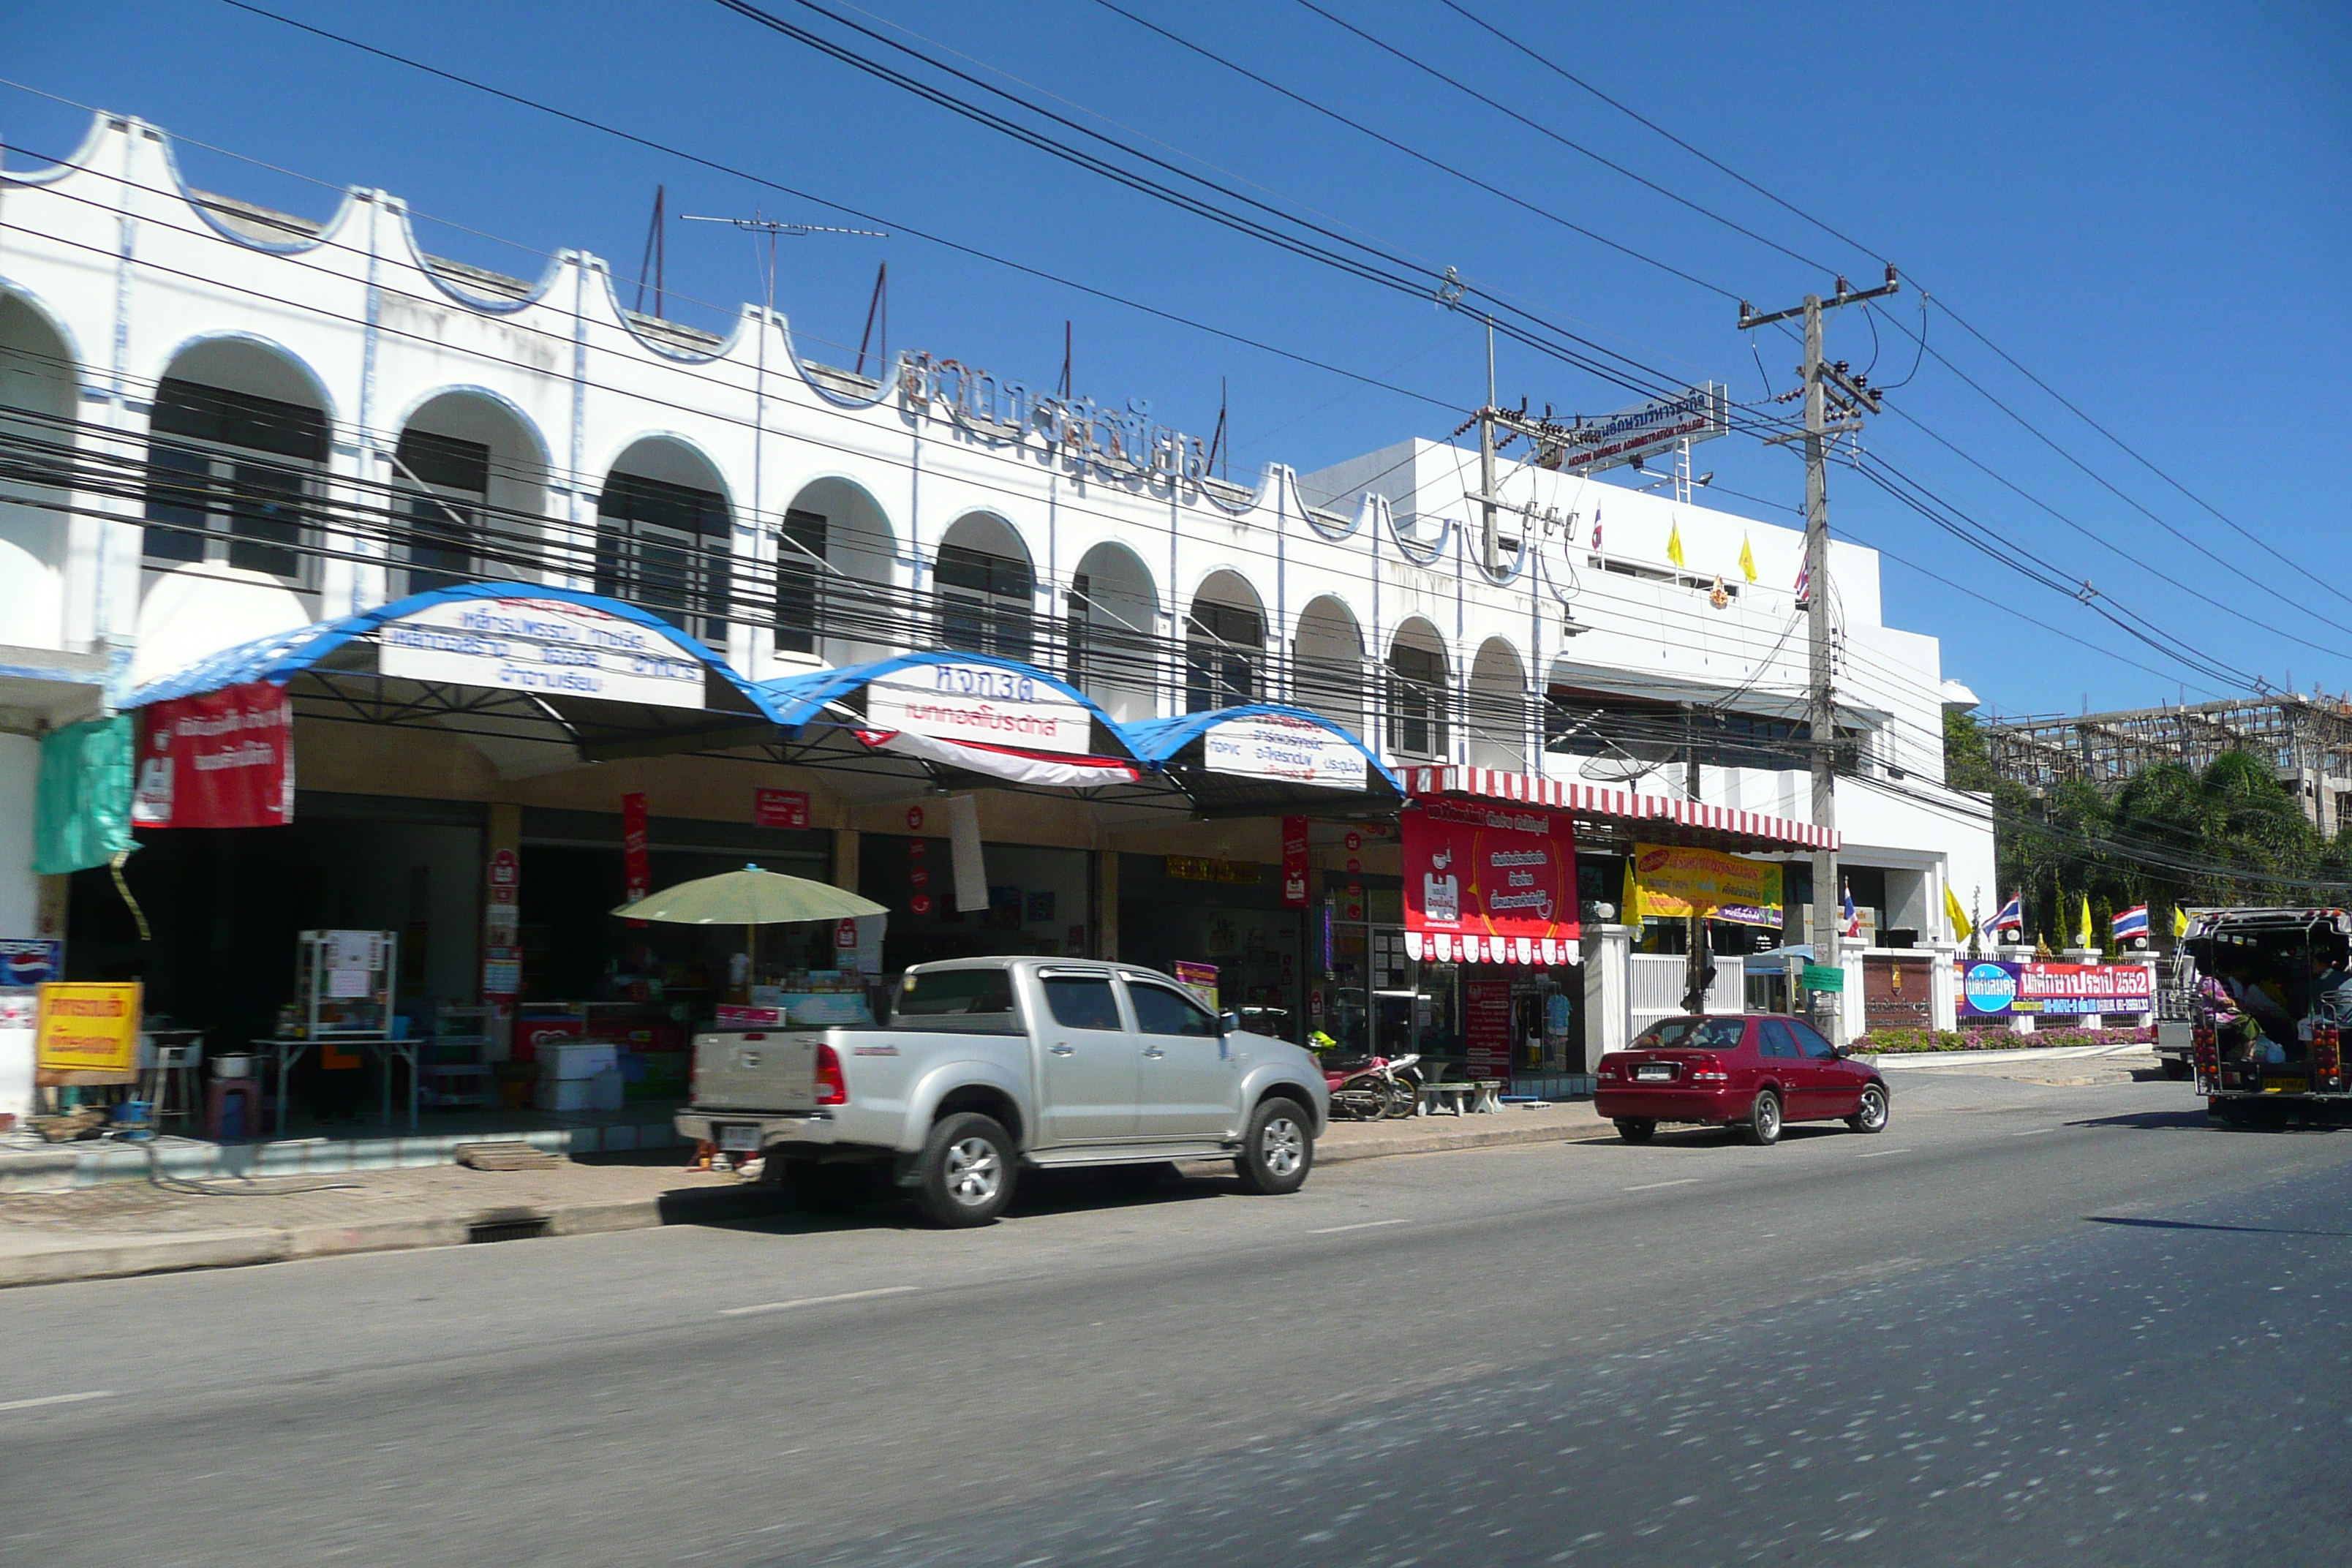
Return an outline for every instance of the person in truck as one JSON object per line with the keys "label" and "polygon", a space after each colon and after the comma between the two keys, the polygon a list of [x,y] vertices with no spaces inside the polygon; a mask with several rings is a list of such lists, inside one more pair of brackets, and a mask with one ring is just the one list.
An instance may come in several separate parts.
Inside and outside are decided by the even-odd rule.
{"label": "person in truck", "polygon": [[2261,1033],[2259,1026],[2239,1002],[2245,987],[2242,976],[2242,960],[2234,954],[2215,954],[2215,972],[2200,977],[2196,987],[2197,1003],[2205,1026],[2213,1032],[2219,1053],[2225,1060],[2251,1061]]}
{"label": "person in truck", "polygon": [[2314,1024],[2343,1029],[2352,1026],[2352,946],[2342,938],[2322,939],[2315,942],[2311,957],[2310,1005],[2307,1010]]}

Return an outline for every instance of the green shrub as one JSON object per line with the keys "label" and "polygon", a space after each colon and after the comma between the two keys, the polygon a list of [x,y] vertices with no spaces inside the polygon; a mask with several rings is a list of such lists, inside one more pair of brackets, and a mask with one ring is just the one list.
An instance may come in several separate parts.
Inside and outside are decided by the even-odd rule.
{"label": "green shrub", "polygon": [[2153,1044],[2156,1037],[2153,1027],[2101,1029],[2064,1027],[2038,1028],[2032,1035],[2018,1036],[2004,1028],[1978,1027],[1966,1030],[1932,1030],[1899,1027],[1881,1029],[1857,1037],[1850,1043],[1854,1052],[1867,1054],[1899,1054],[2135,1044]]}

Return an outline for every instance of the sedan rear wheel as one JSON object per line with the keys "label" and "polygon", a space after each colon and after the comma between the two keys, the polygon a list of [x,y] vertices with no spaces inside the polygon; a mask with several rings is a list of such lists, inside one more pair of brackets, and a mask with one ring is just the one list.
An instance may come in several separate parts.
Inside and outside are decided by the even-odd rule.
{"label": "sedan rear wheel", "polygon": [[1748,1142],[1759,1146],[1770,1146],[1779,1141],[1782,1126],[1781,1103],[1777,1093],[1769,1089],[1759,1091],[1744,1130]]}
{"label": "sedan rear wheel", "polygon": [[1856,1131],[1874,1134],[1884,1131],[1890,1118],[1890,1100],[1884,1086],[1873,1083],[1865,1086],[1862,1092],[1856,1113],[1845,1119],[1847,1125]]}
{"label": "sedan rear wheel", "polygon": [[1645,1143],[1654,1136],[1657,1124],[1654,1121],[1646,1119],[1617,1119],[1614,1124],[1619,1135],[1629,1143]]}

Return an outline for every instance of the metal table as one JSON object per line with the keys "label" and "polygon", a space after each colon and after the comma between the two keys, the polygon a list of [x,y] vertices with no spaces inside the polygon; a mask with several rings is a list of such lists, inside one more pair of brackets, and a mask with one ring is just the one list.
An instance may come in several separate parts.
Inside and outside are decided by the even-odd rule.
{"label": "metal table", "polygon": [[407,1128],[413,1131],[418,1127],[418,1070],[420,1040],[378,1035],[338,1035],[314,1038],[266,1038],[251,1040],[252,1047],[268,1055],[277,1074],[275,1091],[276,1127],[282,1137],[287,1125],[288,1079],[290,1070],[311,1047],[321,1045],[364,1049],[373,1054],[383,1068],[382,1116],[384,1126],[394,1126],[390,1067],[396,1058],[408,1066],[407,1101]]}

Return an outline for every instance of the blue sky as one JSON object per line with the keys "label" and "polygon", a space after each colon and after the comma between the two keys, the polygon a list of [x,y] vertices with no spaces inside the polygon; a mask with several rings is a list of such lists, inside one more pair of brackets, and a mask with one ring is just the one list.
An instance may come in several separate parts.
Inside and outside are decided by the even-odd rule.
{"label": "blue sky", "polygon": [[[2184,645],[2277,687],[2352,689],[2352,515],[2341,480],[2352,254],[2352,9],[2339,5],[1917,5],[1801,19],[1783,6],[1696,4],[1568,9],[1517,0],[1465,0],[1465,8],[1858,242],[1848,246],[1738,184],[1431,0],[1318,3],[1553,132],[1806,258],[1801,261],[1644,187],[1355,38],[1293,0],[1119,0],[1129,9],[1537,206],[1765,307],[1790,303],[1841,268],[1861,286],[1891,257],[1912,282],[1876,324],[1852,310],[1832,326],[1832,353],[1903,381],[1926,289],[2199,498],[2139,466],[1930,306],[1928,359],[1866,435],[1873,454],[2032,553],[2158,642]],[[1413,435],[1443,438],[1460,417],[910,237],[908,226],[1468,408],[1484,389],[1475,323],[1215,228],[957,119],[702,0],[371,4],[274,0],[274,8],[882,217],[894,237],[786,240],[777,295],[813,358],[854,356],[877,261],[890,262],[890,339],[1042,384],[1058,375],[1064,320],[1075,321],[1077,387],[1107,402],[1145,395],[1166,422],[1205,433],[1229,382],[1239,473],[1273,460],[1307,469]],[[532,275],[532,251],[582,246],[635,273],[657,182],[676,212],[770,215],[841,225],[840,213],[539,115],[207,0],[14,7],[2,74],[42,91],[128,113],[289,174],[184,144],[190,178],[244,198],[322,215],[341,184],[380,185],[412,201],[438,252]],[[1738,332],[1732,301],[1432,170],[1154,37],[1091,0],[979,8],[922,0],[825,1],[835,12],[1088,110],[1277,202],[1462,275],[1664,375],[1723,380],[1746,400],[1791,385],[1794,342]],[[1832,528],[1888,550],[1888,619],[1944,638],[1946,667],[2004,712],[2065,712],[2226,693],[2075,602],[1983,557],[1846,470],[1833,469]],[[751,242],[730,229],[681,224],[668,235],[673,316],[716,325],[759,289]],[[1701,449],[1727,510],[1791,521],[1803,488],[1794,458],[1736,436]],[[1589,373],[1507,342],[1498,376],[1506,399],[1598,413],[1632,400]],[[78,109],[0,88],[0,132],[15,168],[70,150],[87,121]],[[851,37],[792,0],[771,0],[794,24]],[[1963,373],[2024,418],[2031,431],[1963,383]]]}

